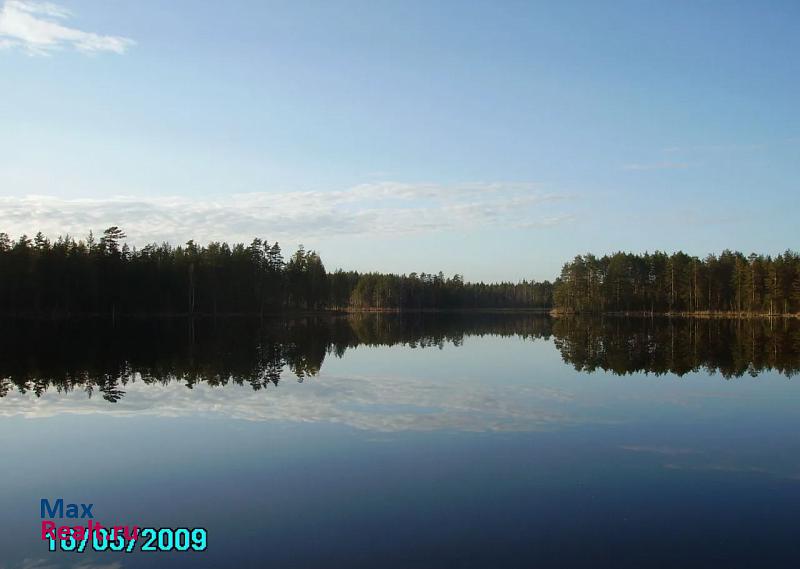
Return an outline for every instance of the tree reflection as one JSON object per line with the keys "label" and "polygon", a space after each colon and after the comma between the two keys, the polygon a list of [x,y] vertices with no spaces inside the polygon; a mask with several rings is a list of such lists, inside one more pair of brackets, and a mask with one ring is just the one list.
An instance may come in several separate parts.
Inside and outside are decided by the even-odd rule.
{"label": "tree reflection", "polygon": [[717,372],[726,378],[739,377],[746,374],[753,376],[767,370],[774,370],[788,377],[795,375],[800,368],[800,322],[794,319],[650,318],[612,318],[560,318],[553,321],[553,332],[556,345],[561,352],[563,359],[577,370],[587,372],[602,370],[621,375],[637,372],[652,373],[658,375],[670,373],[680,376],[697,371]]}
{"label": "tree reflection", "polygon": [[40,396],[48,390],[60,392],[83,391],[90,397],[96,392],[112,404],[125,396],[125,386],[134,381],[150,384],[182,383],[190,389],[199,383],[217,386],[248,384],[256,391],[277,385],[289,375],[300,381],[317,376],[326,357],[341,357],[352,347],[404,345],[413,348],[442,348],[446,345],[461,346],[465,337],[490,335],[552,340],[566,363],[583,372],[606,371],[621,375],[638,372],[681,375],[703,370],[731,378],[774,370],[790,378],[800,370],[800,321],[759,319],[745,320],[656,318],[558,318],[526,313],[448,313],[440,314],[364,314],[335,317],[325,316],[266,321],[241,318],[138,320],[111,323],[99,320],[47,322],[33,321],[0,323],[0,398],[15,390]]}

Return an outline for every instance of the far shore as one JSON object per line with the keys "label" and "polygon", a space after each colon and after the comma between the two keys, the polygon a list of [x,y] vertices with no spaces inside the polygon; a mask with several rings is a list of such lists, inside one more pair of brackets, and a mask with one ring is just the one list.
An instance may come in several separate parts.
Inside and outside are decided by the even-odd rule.
{"label": "far shore", "polygon": [[201,319],[216,318],[298,318],[320,316],[342,316],[364,314],[530,314],[545,315],[556,318],[578,317],[668,318],[737,319],[788,319],[800,318],[800,313],[769,313],[738,311],[680,311],[672,312],[638,311],[570,311],[547,308],[434,308],[412,309],[390,308],[347,308],[310,309],[298,309],[257,312],[225,312],[211,313],[201,312],[119,313],[62,313],[46,314],[32,313],[0,314],[0,321],[25,320],[59,321],[68,320],[99,320],[195,318]]}
{"label": "far shore", "polygon": [[293,309],[258,312],[190,312],[126,313],[55,313],[51,314],[31,313],[0,314],[0,321],[19,319],[41,320],[118,319],[145,319],[198,318],[202,319],[213,318],[297,318],[319,316],[342,316],[360,314],[523,314],[533,314],[550,315],[553,310],[549,308],[470,308],[434,309],[430,308],[416,309],[382,308],[339,308],[317,309]]}
{"label": "far shore", "polygon": [[757,319],[766,318],[770,319],[781,318],[800,318],[800,313],[771,313],[736,311],[686,311],[666,312],[644,311],[589,311],[581,312],[552,309],[548,313],[554,317],[591,316],[636,317],[634,318],[651,317],[696,318],[715,319],[713,318],[732,319]]}

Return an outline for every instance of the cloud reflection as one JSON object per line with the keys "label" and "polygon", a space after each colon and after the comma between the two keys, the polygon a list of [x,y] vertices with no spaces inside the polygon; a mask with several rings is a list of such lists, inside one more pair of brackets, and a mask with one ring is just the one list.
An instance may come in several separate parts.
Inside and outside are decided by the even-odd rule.
{"label": "cloud reflection", "polygon": [[551,388],[521,388],[517,386],[458,384],[458,389],[453,389],[453,383],[428,381],[416,378],[341,376],[324,375],[301,384],[284,379],[278,388],[255,391],[246,386],[229,385],[221,388],[199,383],[190,390],[178,382],[161,385],[147,385],[137,378],[126,386],[126,396],[114,406],[99,398],[89,398],[81,391],[64,393],[49,391],[38,397],[31,393],[11,392],[3,401],[0,416],[36,419],[66,414],[100,414],[120,417],[151,416],[179,418],[204,415],[251,421],[333,423],[376,432],[450,430],[463,431],[521,431],[540,430],[582,422],[568,410],[571,393]]}

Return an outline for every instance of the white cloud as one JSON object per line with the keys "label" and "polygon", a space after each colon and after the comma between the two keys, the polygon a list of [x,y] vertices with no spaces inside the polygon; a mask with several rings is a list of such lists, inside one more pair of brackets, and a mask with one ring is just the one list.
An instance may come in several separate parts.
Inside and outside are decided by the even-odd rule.
{"label": "white cloud", "polygon": [[[125,395],[118,403],[110,404],[96,394],[90,399],[83,391],[59,392],[51,388],[41,396],[13,391],[1,400],[0,417],[23,417],[31,420],[62,415],[107,415],[119,417],[179,417],[219,416],[243,421],[293,423],[326,423],[346,425],[357,429],[384,433],[409,431],[518,432],[555,429],[587,422],[601,423],[588,417],[575,405],[573,393],[546,387],[488,386],[463,377],[444,380],[430,377],[418,378],[403,375],[387,376],[376,375],[364,376],[323,374],[305,380],[302,384],[292,380],[292,375],[286,370],[278,386],[256,391],[247,385],[218,387],[202,383],[189,389],[177,380],[167,384],[144,384],[138,374],[123,388]],[[457,380],[458,389],[452,389]]]}
{"label": "white cloud", "polygon": [[[59,569],[58,565],[47,559],[38,559],[26,558],[20,563],[13,567],[13,569]],[[6,564],[0,564],[0,569],[10,569]]]}
{"label": "white cloud", "polygon": [[0,48],[19,48],[31,55],[47,55],[68,46],[85,53],[104,52],[123,53],[130,47],[136,43],[132,40],[124,37],[104,35],[84,31],[66,26],[62,22],[71,16],[71,12],[61,6],[47,2],[38,2],[30,0],[5,0],[0,11]]}
{"label": "white cloud", "polygon": [[623,166],[623,170],[634,171],[663,170],[684,169],[689,167],[688,163],[674,162],[659,162],[657,163],[638,163],[628,164]]}
{"label": "white cloud", "polygon": [[659,455],[674,456],[694,454],[699,454],[696,450],[689,448],[653,445],[624,445],[619,448],[632,452],[655,454]]}
{"label": "white cloud", "polygon": [[273,240],[302,240],[343,235],[396,235],[439,230],[472,230],[485,227],[549,227],[572,220],[570,215],[551,210],[570,197],[562,194],[543,193],[530,184],[477,183],[457,185],[416,184],[383,182],[356,186],[347,190],[240,194],[211,199],[180,197],[112,197],[97,199],[66,199],[46,196],[0,197],[0,230],[15,236],[40,230],[51,237],[64,234],[82,237],[91,229],[97,231],[112,225],[122,226],[134,245],[165,241],[177,244],[193,239],[203,243],[212,240],[247,241],[257,236]]}
{"label": "white cloud", "polygon": [[[104,569],[121,569],[123,565],[119,562],[115,562],[99,564],[89,561],[83,560],[70,564],[60,564],[50,559],[46,559],[42,558],[38,559],[26,558],[18,564],[10,567],[10,569]],[[8,565],[0,564],[0,569],[8,569]]]}
{"label": "white cloud", "polygon": [[710,144],[708,145],[676,146],[664,148],[663,151],[667,153],[682,153],[705,152],[725,152],[748,151],[753,151],[763,149],[767,146],[763,144]]}

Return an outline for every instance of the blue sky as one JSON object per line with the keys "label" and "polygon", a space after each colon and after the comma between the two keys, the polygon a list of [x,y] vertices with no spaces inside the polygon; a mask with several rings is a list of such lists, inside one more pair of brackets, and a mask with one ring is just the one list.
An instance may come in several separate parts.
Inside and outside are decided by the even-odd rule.
{"label": "blue sky", "polygon": [[565,260],[585,251],[683,249],[699,256],[728,247],[770,253],[798,247],[800,148],[800,4],[793,2],[413,2],[259,2],[62,0],[56,3],[0,0],[0,231],[84,234],[112,224],[122,225],[133,242],[266,238],[290,249],[300,243],[319,250],[328,266],[368,270],[461,272],[470,280],[553,278]]}

